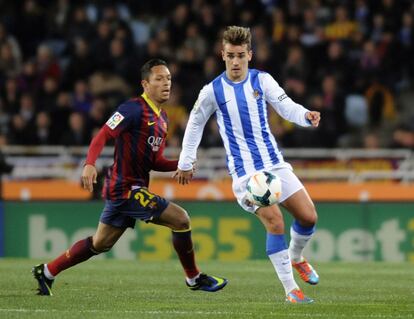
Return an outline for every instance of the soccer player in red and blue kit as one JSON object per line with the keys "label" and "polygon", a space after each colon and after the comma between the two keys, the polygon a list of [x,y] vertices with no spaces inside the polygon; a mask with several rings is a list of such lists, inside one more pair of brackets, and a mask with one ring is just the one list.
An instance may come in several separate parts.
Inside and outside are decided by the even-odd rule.
{"label": "soccer player in red and blue kit", "polygon": [[109,251],[128,227],[134,228],[136,219],[168,227],[172,230],[172,242],[186,275],[186,284],[192,290],[200,290],[214,292],[223,288],[227,283],[226,279],[201,273],[195,262],[189,217],[184,209],[160,196],[152,193],[148,190],[150,171],[176,171],[178,161],[164,158],[163,153],[167,132],[168,122],[166,113],[159,107],[169,99],[171,84],[171,75],[164,60],[152,59],[142,66],[141,75],[144,92],[140,97],[131,99],[120,105],[114,113],[91,142],[82,175],[83,188],[93,191],[93,184],[96,183],[97,171],[94,165],[107,141],[111,139],[115,139],[114,162],[106,177],[103,192],[106,202],[95,234],[77,242],[56,259],[46,264],[40,264],[33,267],[32,272],[38,283],[38,295],[52,295],[51,288],[55,278],[60,272],[100,253]]}

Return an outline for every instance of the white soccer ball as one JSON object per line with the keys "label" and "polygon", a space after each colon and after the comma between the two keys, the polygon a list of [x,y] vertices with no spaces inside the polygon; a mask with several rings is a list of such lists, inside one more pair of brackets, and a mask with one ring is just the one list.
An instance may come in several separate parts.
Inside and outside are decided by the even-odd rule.
{"label": "white soccer ball", "polygon": [[261,171],[251,176],[247,184],[247,199],[252,203],[258,206],[270,206],[278,202],[281,195],[281,182],[280,177],[276,175],[266,171]]}

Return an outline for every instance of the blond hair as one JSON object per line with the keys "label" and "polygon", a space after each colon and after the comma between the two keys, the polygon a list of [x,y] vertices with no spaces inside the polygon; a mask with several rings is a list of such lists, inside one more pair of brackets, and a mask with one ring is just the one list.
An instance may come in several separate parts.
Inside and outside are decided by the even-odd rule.
{"label": "blond hair", "polygon": [[237,26],[228,26],[224,32],[223,35],[223,41],[222,39],[223,46],[228,43],[232,45],[240,45],[247,44],[247,49],[250,50],[251,48],[251,35],[250,28],[248,28]]}

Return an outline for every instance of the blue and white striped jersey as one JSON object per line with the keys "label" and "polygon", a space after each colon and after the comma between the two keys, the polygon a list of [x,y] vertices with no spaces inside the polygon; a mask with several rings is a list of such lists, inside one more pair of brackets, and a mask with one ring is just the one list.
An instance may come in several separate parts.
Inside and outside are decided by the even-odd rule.
{"label": "blue and white striped jersey", "polygon": [[309,110],[291,100],[270,74],[253,69],[249,69],[247,79],[236,83],[229,80],[224,72],[201,90],[189,118],[183,141],[182,151],[180,155],[178,166],[180,170],[190,170],[196,158],[197,149],[201,140],[204,127],[211,115],[216,113],[220,134],[223,140],[226,151],[228,169],[233,178],[240,178],[258,171],[275,167],[289,165],[285,163],[276,141],[269,128],[267,110],[267,102],[285,119],[301,126],[311,126],[310,122],[304,116]]}

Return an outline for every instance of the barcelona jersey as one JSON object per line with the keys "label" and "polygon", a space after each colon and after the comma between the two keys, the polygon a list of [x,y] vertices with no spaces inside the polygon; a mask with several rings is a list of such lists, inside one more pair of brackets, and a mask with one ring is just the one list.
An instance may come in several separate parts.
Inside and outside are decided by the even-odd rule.
{"label": "barcelona jersey", "polygon": [[172,161],[165,159],[162,155],[167,134],[168,120],[165,111],[158,109],[144,93],[141,97],[131,99],[120,105],[108,120],[101,130],[91,143],[86,163],[93,165],[103,146],[108,139],[114,139],[115,143],[114,152],[114,163],[109,169],[105,179],[103,191],[103,197],[107,199],[112,200],[127,198],[129,193],[134,186],[138,187],[143,186],[148,187],[149,181],[149,174],[151,170],[168,171],[176,170],[177,165],[177,161]]}

